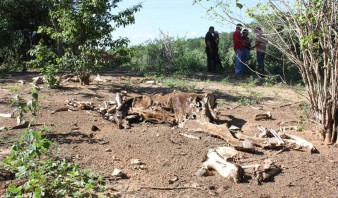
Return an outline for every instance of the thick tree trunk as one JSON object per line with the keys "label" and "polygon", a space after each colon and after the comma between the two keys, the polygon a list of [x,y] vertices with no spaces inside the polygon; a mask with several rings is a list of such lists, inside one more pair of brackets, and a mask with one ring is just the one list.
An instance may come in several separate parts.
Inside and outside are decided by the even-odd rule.
{"label": "thick tree trunk", "polygon": [[86,74],[79,74],[79,77],[81,85],[89,85],[90,81],[90,74],[84,73]]}

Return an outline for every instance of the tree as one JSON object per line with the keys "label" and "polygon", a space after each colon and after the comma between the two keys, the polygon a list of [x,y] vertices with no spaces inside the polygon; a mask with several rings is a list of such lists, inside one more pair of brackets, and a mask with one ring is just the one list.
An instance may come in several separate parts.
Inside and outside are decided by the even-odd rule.
{"label": "tree", "polygon": [[121,0],[48,0],[48,7],[50,15],[51,25],[41,26],[39,32],[44,33],[48,35],[55,40],[56,46],[56,53],[61,60],[61,65],[67,69],[74,71],[79,75],[82,84],[89,84],[89,77],[91,73],[100,70],[104,64],[104,60],[99,56],[107,47],[111,48],[124,46],[128,43],[126,39],[115,39],[110,35],[115,29],[122,26],[124,27],[135,22],[134,13],[140,10],[142,4],[138,4],[132,7],[113,14]]}
{"label": "tree", "polygon": [[36,45],[41,37],[41,35],[37,34],[38,26],[45,25],[48,21],[48,10],[46,9],[46,5],[45,0],[2,0],[0,3],[0,39],[1,37],[0,46],[0,68],[11,70],[19,70],[17,69],[25,70],[26,68],[24,62],[29,60],[30,58],[27,52],[33,45]]}
{"label": "tree", "polygon": [[[338,90],[337,85],[338,57],[338,20],[338,2],[335,0],[295,0],[291,2],[284,0],[268,0],[266,4],[258,3],[256,7],[247,8],[246,13],[261,26],[265,29],[269,43],[279,50],[297,67],[300,72],[308,94],[308,98],[314,117],[322,127],[322,133],[326,143],[338,143],[338,121],[337,110]],[[214,5],[207,11],[213,16],[217,18],[234,24],[242,22],[236,14],[232,11],[236,6],[241,10],[246,6],[235,0],[233,7],[230,1],[212,0]],[[200,3],[205,0],[194,0],[194,3]]]}

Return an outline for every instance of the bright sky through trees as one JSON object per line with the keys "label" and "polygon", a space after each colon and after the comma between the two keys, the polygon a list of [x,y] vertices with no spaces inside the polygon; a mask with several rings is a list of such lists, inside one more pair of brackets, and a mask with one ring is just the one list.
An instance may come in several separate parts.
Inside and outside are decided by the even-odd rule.
{"label": "bright sky through trees", "polygon": [[[132,44],[138,44],[147,40],[157,38],[160,34],[160,30],[175,37],[183,37],[187,38],[204,37],[210,25],[214,26],[217,31],[222,32],[228,32],[233,30],[235,26],[232,24],[220,24],[215,21],[206,18],[205,12],[208,7],[204,2],[203,5],[192,5],[192,0],[143,0],[143,7],[140,12],[136,13],[135,17],[136,19],[136,23],[125,28],[120,28],[112,34],[115,38],[120,36],[129,38]],[[123,9],[142,1],[134,0],[125,0],[118,6]]]}

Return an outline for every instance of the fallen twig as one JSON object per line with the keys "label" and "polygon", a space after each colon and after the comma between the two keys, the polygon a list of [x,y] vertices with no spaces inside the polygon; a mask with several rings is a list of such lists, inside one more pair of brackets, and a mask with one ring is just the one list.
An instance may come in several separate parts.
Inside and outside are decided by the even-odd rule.
{"label": "fallen twig", "polygon": [[195,187],[191,186],[185,187],[160,187],[144,186],[139,187],[142,189],[147,189],[162,190],[173,190],[188,189],[203,189],[200,187]]}

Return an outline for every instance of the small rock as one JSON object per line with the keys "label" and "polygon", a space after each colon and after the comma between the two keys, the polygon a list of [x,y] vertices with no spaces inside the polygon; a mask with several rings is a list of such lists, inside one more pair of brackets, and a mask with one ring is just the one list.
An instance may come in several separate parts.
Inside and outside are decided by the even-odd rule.
{"label": "small rock", "polygon": [[178,177],[175,175],[176,176],[172,176],[174,177],[169,180],[169,184],[172,184],[176,181],[178,181]]}
{"label": "small rock", "polygon": [[99,129],[97,126],[93,125],[92,124],[91,130],[94,131],[98,131]]}
{"label": "small rock", "polygon": [[132,159],[131,162],[132,165],[139,165],[144,164],[140,161],[142,160],[136,159]]}
{"label": "small rock", "polygon": [[125,174],[119,169],[115,168],[112,174],[112,176],[119,177],[121,177]]}
{"label": "small rock", "polygon": [[206,176],[207,174],[207,170],[203,168],[201,168],[194,174],[199,177]]}
{"label": "small rock", "polygon": [[122,125],[124,129],[130,129],[132,127],[127,123],[125,123]]}
{"label": "small rock", "polygon": [[114,162],[115,161],[120,161],[120,159],[115,156],[112,156]]}
{"label": "small rock", "polygon": [[98,143],[101,145],[108,144],[110,142],[108,141],[103,140]]}
{"label": "small rock", "polygon": [[108,152],[112,152],[112,150],[111,149],[107,149],[104,151]]}
{"label": "small rock", "polygon": [[27,81],[22,80],[19,80],[18,83],[22,85],[27,83],[25,82]]}

